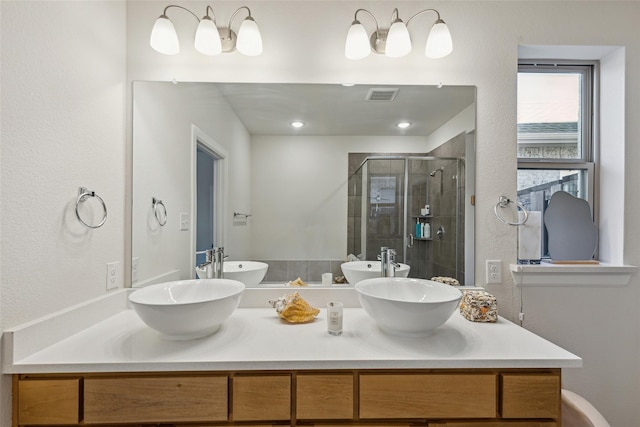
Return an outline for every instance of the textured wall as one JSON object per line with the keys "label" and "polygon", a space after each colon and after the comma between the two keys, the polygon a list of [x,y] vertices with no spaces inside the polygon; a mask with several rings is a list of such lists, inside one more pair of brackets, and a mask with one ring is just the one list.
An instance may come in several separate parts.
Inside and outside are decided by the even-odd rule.
{"label": "textured wall", "polygon": [[[0,264],[2,271],[0,290],[0,327],[4,329],[103,294],[106,286],[106,262],[120,262],[119,279],[124,279],[125,158],[126,42],[126,3],[120,2],[2,2],[1,6],[1,134],[0,205],[2,221]],[[98,192],[108,207],[108,219],[102,228],[94,230],[85,229],[75,217],[74,205],[79,185]],[[10,384],[4,375],[2,385],[2,426],[10,425]]]}

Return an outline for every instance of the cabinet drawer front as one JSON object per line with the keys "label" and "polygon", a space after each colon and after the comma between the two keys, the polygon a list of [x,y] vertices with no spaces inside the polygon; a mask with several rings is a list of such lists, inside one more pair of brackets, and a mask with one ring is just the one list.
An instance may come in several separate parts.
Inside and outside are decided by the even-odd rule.
{"label": "cabinet drawer front", "polygon": [[559,427],[557,423],[548,421],[503,421],[478,422],[470,421],[466,422],[443,422],[429,423],[427,427]]}
{"label": "cabinet drawer front", "polygon": [[354,400],[353,377],[351,374],[328,374],[324,375],[302,374],[298,374],[296,382],[296,415],[298,419],[352,419],[354,414],[353,407]]}
{"label": "cabinet drawer front", "polygon": [[273,420],[288,420],[291,416],[291,375],[275,375],[273,376],[237,376],[233,378],[232,416],[234,421]]}
{"label": "cabinet drawer front", "polygon": [[497,376],[493,374],[431,374],[405,375],[361,374],[360,379],[360,417],[364,419],[387,418],[411,419],[416,418],[495,418],[497,414]]}
{"label": "cabinet drawer front", "polygon": [[75,424],[79,422],[80,379],[62,379],[58,380],[22,380],[18,382],[18,410],[17,417],[19,425],[31,425],[38,424],[42,425]]}
{"label": "cabinet drawer front", "polygon": [[198,421],[226,421],[228,417],[228,380],[226,376],[212,376],[208,377],[171,377],[149,378],[96,378],[84,379],[84,422],[88,424],[95,423],[163,422]]}
{"label": "cabinet drawer front", "polygon": [[502,374],[502,418],[558,418],[560,413],[560,375],[550,374]]}

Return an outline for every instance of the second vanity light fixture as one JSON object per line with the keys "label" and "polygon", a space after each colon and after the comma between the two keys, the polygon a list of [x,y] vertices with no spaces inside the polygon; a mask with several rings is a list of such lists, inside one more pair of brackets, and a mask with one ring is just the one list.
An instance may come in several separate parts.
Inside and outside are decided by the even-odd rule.
{"label": "second vanity light fixture", "polygon": [[[167,10],[171,8],[178,8],[186,11],[195,17],[198,22],[194,43],[195,49],[202,54],[212,56],[225,52],[230,52],[236,49],[242,54],[249,56],[259,56],[263,50],[261,34],[249,8],[245,6],[240,7],[232,14],[227,28],[218,28],[213,14],[213,9],[208,5],[206,9],[206,15],[201,19],[189,9],[176,5],[165,6],[163,13],[156,21],[153,27],[150,38],[150,44],[153,49],[163,54],[170,55],[178,54],[180,49],[177,33],[173,24],[167,15]],[[248,15],[243,21],[239,28],[237,35],[231,28],[234,19],[241,10],[246,10]]]}
{"label": "second vanity light fixture", "polygon": [[[368,56],[371,51],[391,57],[402,57],[410,53],[412,48],[410,35],[407,28],[412,19],[427,12],[433,12],[438,16],[431,29],[426,42],[425,55],[429,58],[435,59],[442,58],[450,54],[453,49],[452,39],[446,23],[442,20],[438,11],[434,9],[428,9],[418,12],[409,18],[405,24],[399,17],[398,8],[393,11],[390,28],[386,29],[380,28],[374,15],[366,9],[360,9],[356,10],[353,21],[348,32],[345,47],[345,56],[349,59],[362,59]],[[357,18],[360,11],[367,14],[374,20],[376,27],[375,32],[369,37],[364,27]]]}

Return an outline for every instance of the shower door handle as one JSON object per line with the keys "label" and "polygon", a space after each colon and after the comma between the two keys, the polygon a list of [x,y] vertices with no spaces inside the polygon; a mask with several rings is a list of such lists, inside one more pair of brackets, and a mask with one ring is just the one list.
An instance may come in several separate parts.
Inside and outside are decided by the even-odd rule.
{"label": "shower door handle", "polygon": [[414,244],[414,238],[412,234],[409,234],[408,237],[408,241],[407,246],[408,248],[412,248]]}

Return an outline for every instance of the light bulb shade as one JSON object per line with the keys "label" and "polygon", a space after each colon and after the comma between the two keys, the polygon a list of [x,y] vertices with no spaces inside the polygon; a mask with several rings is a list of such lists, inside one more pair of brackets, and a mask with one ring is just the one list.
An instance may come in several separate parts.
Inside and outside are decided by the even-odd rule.
{"label": "light bulb shade", "polygon": [[392,24],[388,32],[385,48],[385,55],[389,57],[394,57],[394,58],[406,56],[412,50],[411,41],[407,26],[400,20],[398,20]]}
{"label": "light bulb shade", "polygon": [[369,38],[363,25],[358,21],[354,21],[348,31],[345,46],[345,57],[354,60],[362,59],[368,56],[371,52],[371,48]]}
{"label": "light bulb shade", "polygon": [[212,56],[220,54],[222,50],[220,35],[214,21],[207,16],[201,19],[196,31],[194,45],[196,50],[202,54]]}
{"label": "light bulb shade", "polygon": [[242,23],[238,32],[236,48],[237,48],[239,52],[247,56],[257,56],[263,53],[263,47],[261,35],[258,27],[255,21],[251,17],[247,17]]}
{"label": "light bulb shade", "polygon": [[153,27],[150,38],[150,44],[153,49],[160,53],[168,55],[174,55],[179,53],[179,43],[177,34],[174,26],[166,15],[161,15],[156,21]]}
{"label": "light bulb shade", "polygon": [[450,32],[445,22],[441,20],[437,20],[431,29],[428,37],[425,49],[425,56],[434,59],[442,58],[450,54],[453,49],[453,45]]}

